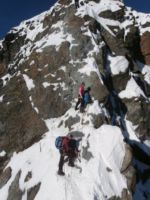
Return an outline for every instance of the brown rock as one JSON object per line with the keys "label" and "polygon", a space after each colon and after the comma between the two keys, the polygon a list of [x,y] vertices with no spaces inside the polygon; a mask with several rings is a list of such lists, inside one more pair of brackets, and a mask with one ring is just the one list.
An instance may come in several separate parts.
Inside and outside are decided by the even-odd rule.
{"label": "brown rock", "polygon": [[127,186],[130,191],[134,192],[135,191],[136,181],[136,171],[133,166],[129,166],[125,172],[123,173],[127,179]]}
{"label": "brown rock", "polygon": [[32,173],[33,172],[29,171],[25,178],[25,182],[29,181],[32,177]]}
{"label": "brown rock", "polygon": [[0,139],[0,145],[2,149],[7,149],[8,153],[12,151],[20,151],[28,147],[39,140],[41,137],[43,133],[47,131],[47,128],[45,124],[40,118],[40,116],[36,113],[29,100],[28,91],[26,87],[25,82],[21,83],[17,83],[18,78],[16,77],[15,77],[9,82],[10,86],[5,88],[5,94],[3,100],[1,104],[1,111],[0,120],[3,124],[4,128],[3,133],[1,130]]}
{"label": "brown rock", "polygon": [[70,0],[60,0],[57,2],[63,5],[68,5],[70,2]]}
{"label": "brown rock", "polygon": [[10,167],[6,168],[5,170],[0,177],[0,189],[7,183],[11,176],[12,171]]}
{"label": "brown rock", "polygon": [[0,63],[0,76],[2,76],[6,70],[6,66],[2,63]]}
{"label": "brown rock", "polygon": [[38,183],[38,184],[31,188],[27,191],[27,200],[33,200],[38,192],[40,188],[41,183]]}
{"label": "brown rock", "polygon": [[124,42],[123,35],[118,33],[119,37],[116,37],[110,34],[109,32],[102,28],[101,33],[102,36],[104,41],[105,41],[107,45],[111,51],[112,53],[113,51],[116,55],[120,55],[124,56],[127,55],[129,51],[128,50],[125,46]]}
{"label": "brown rock", "polygon": [[129,73],[128,75],[128,70],[127,72],[119,74],[120,75],[116,75],[112,77],[112,83],[114,88],[118,93],[123,90],[125,90],[127,84],[130,78]]}
{"label": "brown rock", "polygon": [[95,129],[96,128],[97,129],[98,128],[104,124],[105,123],[107,123],[105,117],[101,114],[98,115],[92,114],[92,121]]}
{"label": "brown rock", "polygon": [[66,127],[70,128],[68,129],[71,130],[71,126],[79,122],[80,120],[79,116],[73,118],[72,116],[68,118],[65,122],[65,127]]}
{"label": "brown rock", "polygon": [[132,200],[133,199],[132,196],[131,191],[130,193],[127,189],[123,189],[122,194],[121,200]]}
{"label": "brown rock", "polygon": [[142,54],[143,54],[145,61],[146,64],[149,65],[150,65],[150,32],[145,32],[141,37],[141,42],[140,42]]}
{"label": "brown rock", "polygon": [[124,159],[122,165],[121,172],[124,172],[131,164],[133,157],[132,151],[131,147],[127,144],[125,144],[125,154]]}
{"label": "brown rock", "polygon": [[91,76],[86,78],[85,76],[85,82],[87,86],[91,86],[91,93],[92,97],[93,97],[97,100],[98,100],[102,101],[108,94],[109,93],[105,85],[102,84],[97,74],[98,73],[93,72],[89,75]]}
{"label": "brown rock", "polygon": [[9,191],[7,200],[21,200],[23,195],[23,191],[21,191],[21,189],[19,187],[19,181],[21,173],[21,171],[19,171],[14,180],[9,188]]}
{"label": "brown rock", "polygon": [[122,21],[124,18],[125,13],[124,8],[123,6],[121,9],[114,12],[111,12],[111,10],[107,10],[100,13],[99,16],[105,18],[107,18],[113,20],[117,20]]}
{"label": "brown rock", "polygon": [[[127,119],[129,119],[134,125],[138,125],[136,132],[138,137],[140,137],[144,135],[149,135],[150,125],[150,114],[149,116],[150,109],[150,105],[146,103],[146,102],[142,100],[140,102],[140,99],[135,101],[134,99],[126,99],[122,101],[124,102],[126,106],[128,111],[127,112]],[[138,115],[134,113],[139,113]]]}

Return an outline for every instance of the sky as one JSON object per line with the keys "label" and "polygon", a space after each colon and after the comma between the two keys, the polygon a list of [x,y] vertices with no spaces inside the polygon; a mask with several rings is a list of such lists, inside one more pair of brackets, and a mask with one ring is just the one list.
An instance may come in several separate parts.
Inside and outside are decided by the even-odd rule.
{"label": "sky", "polygon": [[15,26],[19,25],[22,21],[30,18],[41,13],[49,9],[56,1],[57,0],[1,0],[0,3],[0,38],[3,38],[10,29]]}
{"label": "sky", "polygon": [[131,7],[136,10],[142,12],[150,13],[150,0],[124,0],[125,5]]}
{"label": "sky", "polygon": [[[24,20],[28,19],[40,13],[49,9],[56,1],[57,0],[1,0],[0,11],[0,38],[3,38],[10,29],[15,26],[19,25],[20,22]],[[126,5],[131,7],[138,11],[150,13],[150,0],[124,0],[124,1]]]}

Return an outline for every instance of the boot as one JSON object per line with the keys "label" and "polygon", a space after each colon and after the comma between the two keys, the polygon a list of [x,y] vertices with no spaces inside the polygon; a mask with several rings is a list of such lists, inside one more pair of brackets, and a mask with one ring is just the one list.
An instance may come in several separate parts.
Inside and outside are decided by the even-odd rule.
{"label": "boot", "polygon": [[68,166],[73,167],[75,166],[74,163],[70,162],[69,161]]}
{"label": "boot", "polygon": [[66,174],[62,171],[58,171],[58,175],[64,176]]}

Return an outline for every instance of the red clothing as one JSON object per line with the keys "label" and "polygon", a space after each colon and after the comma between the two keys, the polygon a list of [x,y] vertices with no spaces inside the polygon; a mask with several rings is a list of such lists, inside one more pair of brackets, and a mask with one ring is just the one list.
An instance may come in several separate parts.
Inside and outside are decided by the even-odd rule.
{"label": "red clothing", "polygon": [[69,150],[69,141],[70,141],[68,137],[66,137],[63,139],[63,143],[62,144],[64,152],[66,152],[66,154]]}
{"label": "red clothing", "polygon": [[81,85],[79,89],[79,94],[82,98],[83,97],[85,89],[83,85]]}

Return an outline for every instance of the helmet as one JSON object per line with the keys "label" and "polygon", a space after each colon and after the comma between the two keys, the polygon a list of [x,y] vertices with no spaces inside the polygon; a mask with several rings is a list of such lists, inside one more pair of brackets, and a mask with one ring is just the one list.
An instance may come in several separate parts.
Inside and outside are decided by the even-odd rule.
{"label": "helmet", "polygon": [[87,87],[87,90],[90,91],[91,89],[91,87]]}

